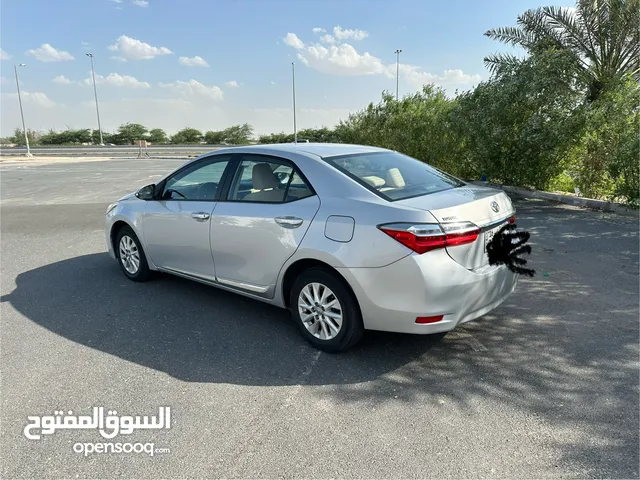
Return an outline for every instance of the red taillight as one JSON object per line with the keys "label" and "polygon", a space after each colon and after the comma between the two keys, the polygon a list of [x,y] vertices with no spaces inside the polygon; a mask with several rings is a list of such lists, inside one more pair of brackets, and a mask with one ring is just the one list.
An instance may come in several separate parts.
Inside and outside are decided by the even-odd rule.
{"label": "red taillight", "polygon": [[443,319],[443,315],[439,315],[437,316],[421,317],[417,317],[415,321],[415,323],[420,324],[424,324],[435,323],[440,321]]}
{"label": "red taillight", "polygon": [[462,245],[471,243],[475,241],[480,233],[480,229],[475,225],[470,222],[457,222],[459,223],[443,224],[441,226],[437,224],[398,224],[380,225],[379,228],[388,235],[417,253],[421,254],[433,250],[446,247]]}
{"label": "red taillight", "polygon": [[514,214],[513,216],[509,218],[508,222],[510,223],[508,224],[514,224],[516,220],[516,216]]}
{"label": "red taillight", "polygon": [[412,232],[388,229],[384,227],[380,227],[382,231],[412,250],[420,254],[425,253],[431,250],[445,247],[446,243],[446,237],[444,234],[428,236],[418,236]]}

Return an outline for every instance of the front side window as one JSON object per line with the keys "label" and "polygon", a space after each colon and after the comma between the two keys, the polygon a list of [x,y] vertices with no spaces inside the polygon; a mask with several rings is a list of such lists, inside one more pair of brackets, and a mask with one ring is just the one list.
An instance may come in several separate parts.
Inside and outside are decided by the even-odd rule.
{"label": "front side window", "polygon": [[179,172],[167,181],[161,199],[167,200],[214,201],[224,172],[230,160],[230,157],[221,157],[221,158],[202,163],[198,163]]}
{"label": "front side window", "polygon": [[396,152],[374,152],[376,153],[358,154],[332,158],[324,158],[328,163],[387,200],[391,201],[420,196],[462,186],[463,182],[420,161]]}
{"label": "front side window", "polygon": [[281,203],[300,199],[313,195],[313,191],[300,176],[292,165],[279,162],[267,157],[255,156],[245,156],[240,163],[229,193],[229,200],[238,201],[269,203]]}

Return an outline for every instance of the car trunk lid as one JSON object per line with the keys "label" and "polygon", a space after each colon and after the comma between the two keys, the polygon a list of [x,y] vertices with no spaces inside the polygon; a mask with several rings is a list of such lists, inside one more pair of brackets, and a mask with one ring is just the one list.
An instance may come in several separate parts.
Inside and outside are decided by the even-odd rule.
{"label": "car trunk lid", "polygon": [[451,246],[446,247],[447,252],[452,259],[466,268],[475,269],[485,266],[488,262],[485,248],[487,243],[496,231],[514,215],[515,211],[508,196],[503,191],[478,186],[466,185],[462,187],[450,189],[435,193],[398,201],[395,203],[429,211],[441,224],[469,221],[481,228],[481,233],[476,241],[470,244]]}

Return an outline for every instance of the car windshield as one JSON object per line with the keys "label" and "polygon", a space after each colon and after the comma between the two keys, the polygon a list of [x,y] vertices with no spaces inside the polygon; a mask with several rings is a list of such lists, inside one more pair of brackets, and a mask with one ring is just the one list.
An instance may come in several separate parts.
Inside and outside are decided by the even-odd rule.
{"label": "car windshield", "polygon": [[328,163],[387,200],[391,201],[420,196],[462,186],[463,182],[414,158],[395,152],[374,152],[368,153],[324,158]]}

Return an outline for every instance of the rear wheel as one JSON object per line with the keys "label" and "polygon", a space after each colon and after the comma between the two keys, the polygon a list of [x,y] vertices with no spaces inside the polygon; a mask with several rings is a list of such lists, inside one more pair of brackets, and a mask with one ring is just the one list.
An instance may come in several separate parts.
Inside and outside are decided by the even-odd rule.
{"label": "rear wheel", "polygon": [[353,346],[362,338],[364,331],[361,313],[357,301],[343,279],[331,272],[318,268],[313,268],[303,272],[295,281],[291,290],[290,299],[290,305],[292,316],[304,338],[317,348],[324,351],[331,352],[343,351]]}
{"label": "rear wheel", "polygon": [[138,238],[130,227],[125,226],[120,229],[116,238],[116,242],[115,249],[118,261],[125,275],[133,281],[142,282],[149,278],[150,272],[142,246]]}

